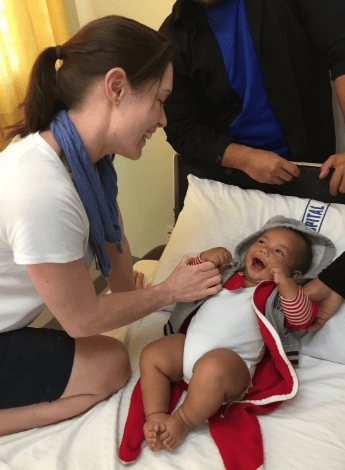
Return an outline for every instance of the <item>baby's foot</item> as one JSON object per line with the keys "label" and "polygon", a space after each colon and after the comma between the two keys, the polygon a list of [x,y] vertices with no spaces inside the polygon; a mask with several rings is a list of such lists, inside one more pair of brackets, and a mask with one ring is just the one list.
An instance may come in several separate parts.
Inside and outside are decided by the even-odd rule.
{"label": "baby's foot", "polygon": [[158,452],[163,445],[163,442],[159,438],[160,433],[165,431],[166,427],[165,423],[170,416],[170,415],[162,413],[155,413],[148,416],[147,420],[143,428],[145,439],[147,443],[151,450],[151,451]]}
{"label": "baby's foot", "polygon": [[170,417],[168,414],[168,418],[165,422],[166,430],[161,429],[160,436],[159,438],[163,443],[169,450],[173,450],[181,443],[185,436],[188,432],[190,428],[182,419],[177,409]]}

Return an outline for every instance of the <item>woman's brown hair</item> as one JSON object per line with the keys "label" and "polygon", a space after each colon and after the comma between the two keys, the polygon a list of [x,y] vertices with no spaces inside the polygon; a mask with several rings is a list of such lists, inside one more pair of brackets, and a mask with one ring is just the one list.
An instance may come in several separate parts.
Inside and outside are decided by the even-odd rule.
{"label": "woman's brown hair", "polygon": [[[19,134],[24,137],[31,133],[46,129],[55,113],[62,109],[74,108],[81,102],[89,85],[97,77],[105,75],[111,68],[120,67],[126,72],[129,83],[134,90],[139,91],[152,81],[161,79],[169,63],[173,61],[174,50],[170,41],[162,34],[134,20],[116,15],[112,15],[90,22],[58,49],[54,47],[46,48],[37,58],[31,72],[26,98],[18,107],[24,109],[24,118],[15,124],[4,128],[9,130],[6,141]],[[57,52],[63,61],[62,65],[56,72],[55,65],[58,58]]]}

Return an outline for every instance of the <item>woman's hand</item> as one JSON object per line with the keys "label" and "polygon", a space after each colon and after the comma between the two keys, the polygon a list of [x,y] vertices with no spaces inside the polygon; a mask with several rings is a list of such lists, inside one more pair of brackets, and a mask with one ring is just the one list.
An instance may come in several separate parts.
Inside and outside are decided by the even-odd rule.
{"label": "woman's hand", "polygon": [[176,302],[187,302],[199,300],[209,295],[217,294],[222,289],[221,280],[222,282],[222,277],[213,262],[207,262],[197,265],[191,265],[192,257],[185,255],[168,278],[160,284],[156,285],[163,287],[165,291],[170,293],[170,299],[169,304]]}
{"label": "woman's hand", "polygon": [[232,259],[232,255],[231,254],[226,248],[222,247],[216,247],[205,251],[200,254],[200,259],[204,262],[206,261],[213,262],[215,266],[219,266],[224,264],[228,264],[230,263]]}
{"label": "woman's hand", "polygon": [[309,332],[318,330],[333,314],[337,310],[341,303],[344,297],[342,297],[323,283],[320,279],[316,278],[303,286],[302,289],[308,296],[310,299],[319,305],[319,310],[312,324],[307,328],[300,331],[307,331]]}
{"label": "woman's hand", "polygon": [[276,184],[280,185],[288,181],[292,181],[294,177],[300,176],[300,169],[293,163],[281,157],[277,154],[273,152],[249,147],[241,144],[231,143],[226,149],[221,162],[222,166],[238,169],[245,172],[253,179],[261,183]]}
{"label": "woman's hand", "polygon": [[[135,285],[137,290],[144,289],[143,281],[144,279],[144,273],[138,272],[135,270],[134,269],[133,274]],[[146,285],[146,288],[148,288],[151,286],[151,282]]]}

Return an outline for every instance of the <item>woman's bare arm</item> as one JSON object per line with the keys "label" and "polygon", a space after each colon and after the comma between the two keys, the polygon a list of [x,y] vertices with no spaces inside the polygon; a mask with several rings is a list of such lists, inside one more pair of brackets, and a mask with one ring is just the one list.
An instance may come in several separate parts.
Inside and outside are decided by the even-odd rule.
{"label": "woman's bare arm", "polygon": [[97,296],[92,282],[83,259],[78,260],[67,263],[45,263],[27,266],[29,274],[39,294],[45,303],[69,335],[75,337],[81,337],[90,336],[115,329],[136,321],[163,306],[179,301],[184,302],[197,300],[221,291],[221,276],[213,263],[207,262],[197,266],[189,265],[190,256],[185,256],[177,266],[168,279],[150,288],[101,296]]}
{"label": "woman's bare arm", "polygon": [[132,291],[136,289],[133,275],[132,258],[130,247],[125,234],[122,216],[119,206],[117,206],[118,210],[118,217],[122,232],[122,236],[121,245],[124,253],[120,253],[116,245],[112,243],[106,243],[107,248],[112,266],[111,274],[106,279],[109,287],[112,293]]}

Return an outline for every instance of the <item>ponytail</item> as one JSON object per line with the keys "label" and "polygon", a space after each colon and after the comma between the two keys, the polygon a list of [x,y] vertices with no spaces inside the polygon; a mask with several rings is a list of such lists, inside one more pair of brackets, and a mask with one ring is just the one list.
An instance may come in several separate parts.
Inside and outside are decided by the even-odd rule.
{"label": "ponytail", "polygon": [[31,133],[47,128],[54,114],[62,109],[66,109],[66,106],[59,96],[56,80],[56,74],[55,65],[57,58],[56,47],[49,47],[42,52],[37,58],[32,69],[27,92],[25,99],[17,108],[24,110],[24,118],[20,121],[13,125],[4,128],[10,130],[5,139],[10,140],[15,136],[19,134],[24,137]]}

